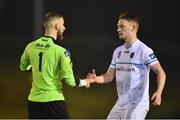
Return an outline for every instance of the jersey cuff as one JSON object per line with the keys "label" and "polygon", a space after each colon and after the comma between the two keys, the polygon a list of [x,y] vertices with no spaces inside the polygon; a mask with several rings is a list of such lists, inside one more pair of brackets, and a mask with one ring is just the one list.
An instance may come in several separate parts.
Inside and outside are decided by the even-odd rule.
{"label": "jersey cuff", "polygon": [[148,64],[150,66],[154,65],[155,64],[159,63],[159,61],[157,60],[154,61]]}
{"label": "jersey cuff", "polygon": [[145,65],[151,66],[157,63],[159,63],[159,62],[156,58],[156,60],[150,62]]}
{"label": "jersey cuff", "polygon": [[114,64],[110,64],[110,66],[108,67],[114,68],[117,66]]}

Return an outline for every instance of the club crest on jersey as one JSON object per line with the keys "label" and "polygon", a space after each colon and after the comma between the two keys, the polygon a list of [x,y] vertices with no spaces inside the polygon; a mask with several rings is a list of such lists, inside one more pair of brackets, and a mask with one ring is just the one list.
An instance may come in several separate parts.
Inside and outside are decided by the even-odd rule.
{"label": "club crest on jersey", "polygon": [[120,52],[119,50],[117,58],[120,58],[121,54],[121,50]]}
{"label": "club crest on jersey", "polygon": [[130,55],[130,58],[134,58],[133,57],[135,53],[136,52],[132,52]]}
{"label": "club crest on jersey", "polygon": [[70,53],[67,49],[64,53],[66,57],[70,56]]}
{"label": "club crest on jersey", "polygon": [[155,59],[156,57],[154,53],[151,53],[149,56],[151,60]]}

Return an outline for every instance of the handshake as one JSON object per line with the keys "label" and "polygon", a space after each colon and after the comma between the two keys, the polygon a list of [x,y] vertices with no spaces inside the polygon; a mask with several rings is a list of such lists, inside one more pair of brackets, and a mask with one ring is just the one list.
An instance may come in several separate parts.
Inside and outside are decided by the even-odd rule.
{"label": "handshake", "polygon": [[84,87],[89,88],[90,88],[90,84],[93,83],[95,83],[97,78],[95,71],[95,68],[94,70],[93,68],[92,73],[88,73],[85,79],[80,79],[80,82],[78,87],[86,86]]}

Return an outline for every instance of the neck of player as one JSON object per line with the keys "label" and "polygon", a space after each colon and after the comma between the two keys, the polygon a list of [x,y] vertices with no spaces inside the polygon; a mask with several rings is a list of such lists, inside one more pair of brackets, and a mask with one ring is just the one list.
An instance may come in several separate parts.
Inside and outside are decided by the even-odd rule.
{"label": "neck of player", "polygon": [[57,37],[57,31],[50,30],[46,30],[44,35],[47,36],[49,36],[55,39],[56,41]]}
{"label": "neck of player", "polygon": [[134,36],[130,36],[129,38],[125,40],[125,45],[128,46],[132,46],[137,40],[137,36],[135,34]]}

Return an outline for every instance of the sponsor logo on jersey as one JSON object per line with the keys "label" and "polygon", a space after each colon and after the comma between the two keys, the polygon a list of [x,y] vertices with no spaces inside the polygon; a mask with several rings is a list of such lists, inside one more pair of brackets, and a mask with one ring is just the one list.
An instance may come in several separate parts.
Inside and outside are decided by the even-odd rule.
{"label": "sponsor logo on jersey", "polygon": [[125,53],[129,53],[129,50],[125,51],[123,52]]}
{"label": "sponsor logo on jersey", "polygon": [[67,58],[69,56],[70,58],[70,53],[67,49],[64,53]]}
{"label": "sponsor logo on jersey", "polygon": [[46,44],[44,45],[40,43],[35,44],[36,47],[46,48],[50,48],[51,45],[50,44]]}
{"label": "sponsor logo on jersey", "polygon": [[129,72],[135,72],[135,70],[132,66],[131,68],[126,67],[128,68],[121,66],[123,67],[117,68],[116,67],[116,71],[120,71]]}
{"label": "sponsor logo on jersey", "polygon": [[46,39],[40,39],[43,41],[49,41]]}
{"label": "sponsor logo on jersey", "polygon": [[156,57],[154,53],[151,53],[149,56],[151,60],[155,59]]}
{"label": "sponsor logo on jersey", "polygon": [[39,43],[38,43],[34,46],[39,47],[44,47],[44,45]]}
{"label": "sponsor logo on jersey", "polygon": [[120,58],[121,54],[121,50],[120,52],[119,50],[117,58]]}
{"label": "sponsor logo on jersey", "polygon": [[52,45],[47,44],[43,47],[48,48]]}
{"label": "sponsor logo on jersey", "polygon": [[136,52],[132,52],[130,55],[130,58],[134,58],[133,57],[135,53]]}

